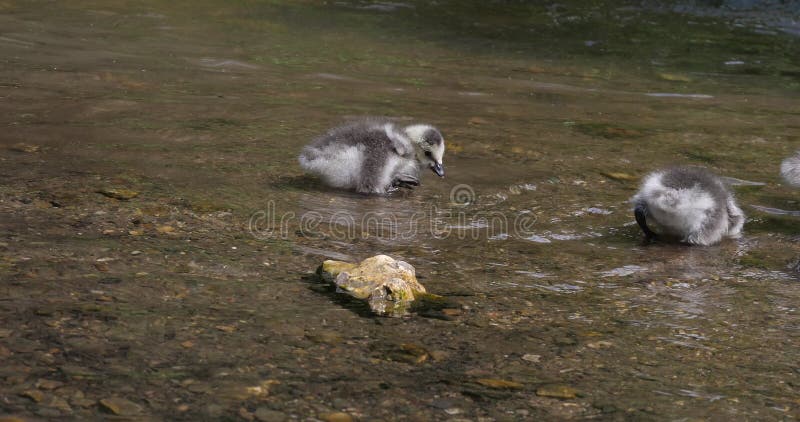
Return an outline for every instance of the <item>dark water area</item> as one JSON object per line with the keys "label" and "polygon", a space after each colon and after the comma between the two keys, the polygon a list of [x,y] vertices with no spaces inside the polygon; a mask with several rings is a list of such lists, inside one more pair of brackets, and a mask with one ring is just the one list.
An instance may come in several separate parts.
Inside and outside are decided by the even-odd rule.
{"label": "dark water area", "polygon": [[[0,414],[22,420],[123,418],[141,420],[449,420],[492,421],[552,419],[651,420],[792,420],[800,416],[800,319],[798,193],[780,180],[779,163],[800,145],[800,41],[791,30],[792,2],[753,10],[735,4],[568,2],[195,1],[190,3],[107,1],[0,1],[0,326]],[[379,114],[434,124],[445,134],[447,178],[424,174],[420,188],[380,198],[330,190],[300,170],[296,156],[309,140],[346,118]],[[747,217],[742,238],[707,247],[643,243],[628,202],[646,172],[671,164],[704,165],[729,179]],[[428,290],[447,302],[400,318],[374,318],[361,303],[341,296],[315,278],[313,271],[325,259],[356,261],[381,253],[409,261]]]}

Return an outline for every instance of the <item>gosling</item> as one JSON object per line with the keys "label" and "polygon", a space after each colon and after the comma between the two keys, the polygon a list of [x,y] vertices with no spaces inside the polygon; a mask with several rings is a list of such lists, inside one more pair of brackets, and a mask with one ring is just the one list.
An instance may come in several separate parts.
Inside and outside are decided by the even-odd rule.
{"label": "gosling", "polygon": [[647,219],[656,223],[661,233],[658,237],[676,238],[685,243],[706,246],[715,244],[725,236],[735,238],[740,237],[744,221],[744,214],[737,204],[733,195],[720,178],[703,167],[672,167],[653,172],[646,176],[639,191],[631,200],[635,207],[635,218],[648,240],[658,236],[647,226]]}
{"label": "gosling", "polygon": [[401,127],[391,120],[383,118],[365,118],[360,120],[331,129],[325,134],[317,138],[304,148],[299,157],[299,162],[302,168],[309,172],[320,176],[325,183],[333,187],[369,194],[386,194],[402,188],[412,189],[420,184],[419,175],[419,165],[427,166],[440,177],[445,177],[442,161],[445,149],[444,139],[440,131],[434,127],[426,124],[418,124]]}
{"label": "gosling", "polygon": [[795,155],[786,159],[782,161],[781,166],[781,174],[784,180],[790,185],[794,187],[800,187],[800,150]]}

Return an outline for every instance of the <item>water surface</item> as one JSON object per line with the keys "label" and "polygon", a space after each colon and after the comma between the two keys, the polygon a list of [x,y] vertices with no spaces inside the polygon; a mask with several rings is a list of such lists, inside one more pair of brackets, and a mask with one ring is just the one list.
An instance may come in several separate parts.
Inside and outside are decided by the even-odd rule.
{"label": "water surface", "polygon": [[[114,410],[107,400],[118,396],[134,403],[117,413],[145,419],[323,419],[338,411],[366,420],[418,419],[517,420],[535,417],[626,419],[793,419],[800,413],[799,318],[797,193],[781,183],[777,167],[800,142],[798,40],[788,35],[699,16],[573,1],[549,6],[518,3],[407,2],[207,1],[187,3],[111,1],[33,2],[0,1],[0,176],[0,316],[0,413],[24,416],[89,418]],[[448,139],[445,180],[425,173],[422,187],[385,198],[331,191],[302,173],[295,159],[303,144],[335,123],[359,115],[384,115],[436,124]],[[676,163],[704,165],[741,182],[734,189],[748,217],[743,238],[707,248],[642,243],[627,202],[642,175],[658,167]],[[448,303],[402,319],[373,318],[363,306],[338,296],[311,275],[324,258],[358,260],[381,252],[410,261],[429,291],[445,296]],[[96,191],[121,187],[140,193],[130,200],[109,199]],[[576,389],[576,398],[558,399],[543,392],[556,384]],[[500,388],[485,379],[513,381],[522,387]]]}

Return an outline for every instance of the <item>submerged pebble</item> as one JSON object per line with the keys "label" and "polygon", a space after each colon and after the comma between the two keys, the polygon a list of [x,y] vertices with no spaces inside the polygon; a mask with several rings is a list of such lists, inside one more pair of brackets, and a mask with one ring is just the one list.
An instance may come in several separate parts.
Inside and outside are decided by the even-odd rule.
{"label": "submerged pebble", "polygon": [[547,397],[565,399],[571,399],[575,398],[577,394],[577,390],[571,387],[563,385],[546,385],[539,387],[536,391],[536,395],[542,397]]}
{"label": "submerged pebble", "polygon": [[139,192],[127,189],[113,188],[104,188],[97,191],[97,192],[107,197],[119,200],[129,200],[138,196]]}

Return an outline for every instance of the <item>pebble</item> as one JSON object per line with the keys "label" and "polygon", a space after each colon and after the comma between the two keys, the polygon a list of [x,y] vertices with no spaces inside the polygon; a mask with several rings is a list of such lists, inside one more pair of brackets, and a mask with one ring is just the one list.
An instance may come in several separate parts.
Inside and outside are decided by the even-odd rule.
{"label": "pebble", "polygon": [[64,383],[59,381],[43,379],[39,379],[36,383],[35,386],[40,389],[48,390],[52,390],[60,387],[64,385]]}
{"label": "pebble", "polygon": [[171,226],[165,225],[163,226],[158,226],[156,230],[160,233],[166,234],[173,233],[175,230],[175,228]]}
{"label": "pebble", "polygon": [[535,363],[539,363],[541,359],[541,355],[531,354],[526,354],[521,357],[522,360],[529,362]]}
{"label": "pebble", "polygon": [[608,341],[602,340],[600,341],[587,343],[587,347],[591,348],[592,349],[604,349],[613,346],[613,343]]}
{"label": "pebble", "polygon": [[116,415],[125,416],[137,415],[142,412],[142,407],[135,403],[126,399],[117,397],[112,397],[108,398],[102,399],[99,402],[102,408]]}
{"label": "pebble", "polygon": [[261,422],[282,422],[287,420],[287,416],[282,412],[264,407],[258,407],[255,412],[254,415],[256,419]]}
{"label": "pebble", "polygon": [[29,398],[37,403],[42,401],[44,399],[44,395],[41,391],[35,390],[26,390],[21,393],[20,392],[20,396]]}
{"label": "pebble", "polygon": [[138,196],[139,192],[127,189],[108,188],[104,188],[97,191],[99,193],[107,197],[119,200],[129,200]]}
{"label": "pebble", "polygon": [[536,392],[536,396],[557,398],[564,399],[570,399],[575,398],[577,394],[577,390],[571,387],[563,385],[545,385],[537,388]]}
{"label": "pebble", "polygon": [[35,145],[24,143],[17,143],[10,146],[9,149],[16,152],[33,153],[39,152],[41,148],[37,145]]}
{"label": "pebble", "polygon": [[498,389],[520,389],[524,387],[524,385],[520,383],[508,380],[488,378],[483,378],[476,381],[477,383],[486,387]]}
{"label": "pebble", "polygon": [[346,413],[342,412],[336,412],[330,413],[320,415],[321,419],[326,422],[351,422],[354,420],[352,416]]}

